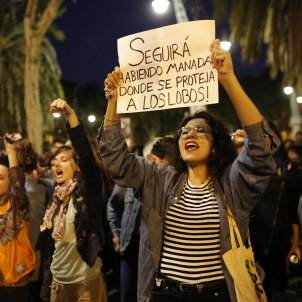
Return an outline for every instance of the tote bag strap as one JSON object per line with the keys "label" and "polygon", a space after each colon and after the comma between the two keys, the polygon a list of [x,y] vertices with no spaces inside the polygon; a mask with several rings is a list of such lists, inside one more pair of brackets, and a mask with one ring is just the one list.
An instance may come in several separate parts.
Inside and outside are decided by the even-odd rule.
{"label": "tote bag strap", "polygon": [[223,197],[223,201],[226,212],[226,213],[228,220],[229,228],[230,232],[231,246],[232,248],[236,248],[240,246],[244,246],[236,221],[230,207],[229,206],[227,200],[222,184],[218,181],[218,185],[219,189],[221,192]]}
{"label": "tote bag strap", "polygon": [[227,214],[229,226],[231,243],[232,248],[235,248],[244,245],[236,222],[234,217],[229,206],[227,205],[226,204],[227,210]]}

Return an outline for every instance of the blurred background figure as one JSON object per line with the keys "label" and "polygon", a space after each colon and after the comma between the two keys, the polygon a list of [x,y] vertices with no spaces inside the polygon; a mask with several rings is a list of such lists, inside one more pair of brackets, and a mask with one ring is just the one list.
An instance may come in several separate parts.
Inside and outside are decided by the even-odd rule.
{"label": "blurred background figure", "polygon": [[302,131],[300,130],[296,132],[295,137],[295,144],[301,146],[302,146]]}
{"label": "blurred background figure", "polygon": [[32,245],[36,252],[37,260],[37,266],[33,274],[31,275],[29,287],[29,297],[28,302],[40,302],[40,292],[42,281],[41,266],[40,268],[41,256],[44,250],[48,248],[45,241],[43,241],[43,236],[40,237],[40,227],[45,210],[48,201],[47,196],[47,187],[39,181],[38,166],[38,156],[32,147],[32,144],[26,139],[22,139],[16,143],[16,148],[18,160],[25,174],[25,184],[26,194],[29,200],[30,212],[30,219],[29,223],[30,227],[30,237]]}
{"label": "blurred background figure", "polygon": [[287,148],[287,156],[289,161],[291,165],[295,166],[295,168],[297,168],[301,165],[302,155],[302,145],[292,145]]}
{"label": "blurred background figure", "polygon": [[[302,179],[301,174],[293,164],[288,160],[285,148],[282,144],[274,156],[278,168],[277,172],[272,175],[268,186],[256,207],[251,214],[250,223],[251,240],[256,260],[264,270],[265,276],[263,284],[268,297],[269,301],[278,301],[278,297],[285,294],[288,278],[287,267],[291,257],[295,255],[299,262],[301,258],[300,239],[300,229],[297,212],[299,197],[302,192],[301,187]],[[269,122],[271,128],[278,136],[279,133],[275,126]]]}

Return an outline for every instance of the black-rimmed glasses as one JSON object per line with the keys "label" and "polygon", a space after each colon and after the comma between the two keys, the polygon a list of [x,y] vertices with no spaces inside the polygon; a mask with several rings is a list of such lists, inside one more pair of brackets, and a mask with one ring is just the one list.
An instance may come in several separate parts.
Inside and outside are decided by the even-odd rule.
{"label": "black-rimmed glasses", "polygon": [[212,133],[211,128],[207,126],[195,126],[197,127],[183,126],[185,127],[181,127],[178,131],[178,135],[181,137],[185,137],[192,133],[198,137],[204,137],[207,135]]}

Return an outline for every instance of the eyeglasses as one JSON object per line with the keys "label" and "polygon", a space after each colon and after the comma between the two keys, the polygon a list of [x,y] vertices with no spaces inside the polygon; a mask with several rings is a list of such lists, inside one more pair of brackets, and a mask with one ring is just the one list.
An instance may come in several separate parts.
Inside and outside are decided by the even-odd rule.
{"label": "eyeglasses", "polygon": [[202,138],[207,136],[207,135],[212,133],[211,128],[206,126],[198,126],[194,127],[186,126],[187,127],[182,127],[178,130],[178,134],[180,137],[184,137],[188,136],[193,130],[194,136],[195,134],[198,138]]}

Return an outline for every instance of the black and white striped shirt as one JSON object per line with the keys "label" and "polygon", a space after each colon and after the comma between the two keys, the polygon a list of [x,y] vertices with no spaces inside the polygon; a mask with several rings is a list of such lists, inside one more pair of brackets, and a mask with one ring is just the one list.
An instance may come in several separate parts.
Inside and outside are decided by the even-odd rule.
{"label": "black and white striped shirt", "polygon": [[220,232],[219,209],[214,191],[213,181],[210,177],[205,183],[200,186],[195,186],[187,182],[180,199],[177,203],[171,205],[166,214],[164,230],[164,237],[160,268],[160,272],[168,277],[181,282],[193,284],[209,282],[224,279],[220,251]]}

